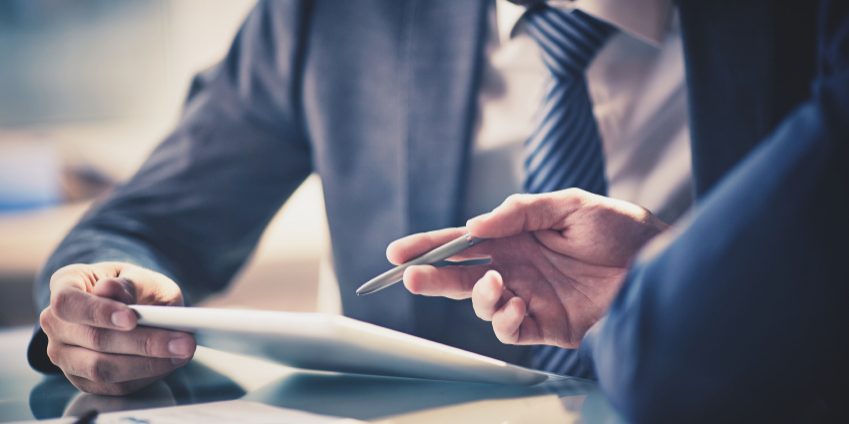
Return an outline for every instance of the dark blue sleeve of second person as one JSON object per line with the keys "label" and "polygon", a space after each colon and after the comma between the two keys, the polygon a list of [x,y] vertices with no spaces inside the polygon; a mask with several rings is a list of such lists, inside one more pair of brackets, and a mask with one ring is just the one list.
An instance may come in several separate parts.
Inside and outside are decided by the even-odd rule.
{"label": "dark blue sleeve of second person", "polygon": [[631,422],[811,421],[845,416],[843,394],[849,392],[849,337],[845,328],[849,320],[849,87],[849,23],[846,5],[827,7],[820,53],[820,77],[814,82],[811,99],[798,107],[768,138],[726,175],[675,234],[668,234],[648,246],[634,266],[607,316],[585,337],[581,353],[592,358],[601,385],[615,407]]}

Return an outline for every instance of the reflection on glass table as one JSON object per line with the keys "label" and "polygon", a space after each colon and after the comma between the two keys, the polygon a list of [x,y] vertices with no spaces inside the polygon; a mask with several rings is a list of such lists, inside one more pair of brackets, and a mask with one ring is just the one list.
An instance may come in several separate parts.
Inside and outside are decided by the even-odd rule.
{"label": "reflection on glass table", "polygon": [[200,348],[193,362],[159,382],[133,395],[122,397],[100,396],[81,393],[61,377],[44,377],[29,369],[25,358],[26,344],[29,338],[29,328],[0,332],[0,421],[54,418],[64,416],[76,416],[93,408],[103,412],[153,408],[236,399],[244,400],[320,414],[354,418],[387,424],[427,422],[440,417],[462,417],[464,422],[502,422],[509,417],[509,422],[619,422],[594,383],[579,379],[569,379],[530,387],[502,385],[447,382],[309,371],[299,370],[245,356]]}

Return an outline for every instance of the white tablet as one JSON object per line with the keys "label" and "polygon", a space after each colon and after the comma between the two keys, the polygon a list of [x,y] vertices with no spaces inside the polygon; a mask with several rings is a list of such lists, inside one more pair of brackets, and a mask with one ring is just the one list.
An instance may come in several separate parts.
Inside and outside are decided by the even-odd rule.
{"label": "white tablet", "polygon": [[296,368],[376,375],[485,383],[530,385],[562,377],[514,365],[495,359],[346,317],[326,314],[227,309],[130,305],[139,314],[139,323],[143,325],[192,332],[198,336],[198,344],[226,351],[264,357]]}

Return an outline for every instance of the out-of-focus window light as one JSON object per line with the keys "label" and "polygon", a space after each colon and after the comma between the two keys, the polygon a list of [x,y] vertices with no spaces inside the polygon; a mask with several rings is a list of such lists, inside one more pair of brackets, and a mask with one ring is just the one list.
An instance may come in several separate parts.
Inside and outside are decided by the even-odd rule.
{"label": "out-of-focus window light", "polygon": [[[113,158],[120,166],[101,166],[104,152],[116,152],[116,143],[122,152],[142,152],[159,140],[176,118],[192,74],[209,66],[222,57],[243,18],[256,0],[1,0],[0,5],[0,172],[0,213],[50,205],[92,193],[106,181],[125,177],[127,173],[111,175],[113,168],[130,168],[140,162],[140,158]],[[98,158],[79,160],[88,151],[97,151]],[[105,131],[119,124],[123,131]],[[68,148],[66,139],[73,139],[74,147]]]}
{"label": "out-of-focus window light", "polygon": [[167,83],[166,56],[168,15],[165,1],[57,0],[4,0],[0,5],[0,92],[0,125],[16,127],[50,122],[111,119],[144,114],[146,102],[152,101],[146,93],[155,93]]}

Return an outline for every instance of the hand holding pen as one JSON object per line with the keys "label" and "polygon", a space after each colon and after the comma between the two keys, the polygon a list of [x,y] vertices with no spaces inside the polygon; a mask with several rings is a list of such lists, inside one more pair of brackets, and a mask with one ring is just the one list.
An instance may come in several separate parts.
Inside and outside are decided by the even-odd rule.
{"label": "hand holding pen", "polygon": [[[588,328],[602,317],[616,294],[629,265],[638,251],[646,242],[665,229],[665,225],[640,206],[574,189],[544,194],[512,196],[492,212],[470,220],[465,228],[453,228],[412,235],[393,242],[386,251],[389,261],[402,265],[392,270],[391,279],[403,276],[405,287],[414,294],[462,299],[471,298],[475,312],[482,320],[491,321],[496,334],[502,342],[514,344],[547,344],[570,348],[578,346]],[[453,252],[453,259],[490,258],[486,264],[439,267],[428,265],[427,259],[447,259],[446,252]]]}

